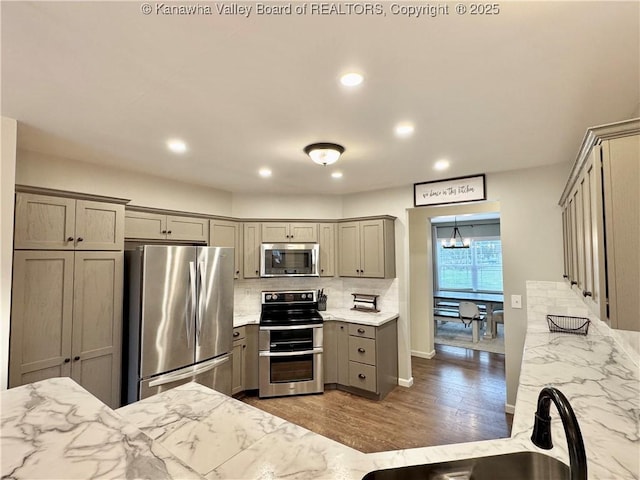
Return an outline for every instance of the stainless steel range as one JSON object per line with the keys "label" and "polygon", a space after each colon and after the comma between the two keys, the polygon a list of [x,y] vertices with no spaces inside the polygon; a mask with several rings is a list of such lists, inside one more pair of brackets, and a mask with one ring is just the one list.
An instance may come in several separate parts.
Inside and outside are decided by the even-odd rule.
{"label": "stainless steel range", "polygon": [[259,397],[268,397],[315,393],[324,392],[323,371],[323,318],[318,312],[317,294],[315,290],[263,291],[259,338]]}

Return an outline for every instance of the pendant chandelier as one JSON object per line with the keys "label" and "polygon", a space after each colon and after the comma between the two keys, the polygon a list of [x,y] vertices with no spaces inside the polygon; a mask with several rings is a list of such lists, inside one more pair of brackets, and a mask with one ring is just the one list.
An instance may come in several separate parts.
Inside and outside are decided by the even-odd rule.
{"label": "pendant chandelier", "polygon": [[470,239],[464,239],[461,234],[457,226],[457,220],[454,216],[454,228],[451,236],[449,240],[443,239],[442,242],[442,247],[447,249],[458,248],[470,248]]}

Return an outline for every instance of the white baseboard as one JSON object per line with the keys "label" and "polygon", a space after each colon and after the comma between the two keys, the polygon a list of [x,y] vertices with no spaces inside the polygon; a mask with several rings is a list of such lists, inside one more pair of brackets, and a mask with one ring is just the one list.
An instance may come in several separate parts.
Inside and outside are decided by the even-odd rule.
{"label": "white baseboard", "polygon": [[404,387],[412,387],[414,382],[413,377],[408,378],[410,379],[398,378],[398,385]]}
{"label": "white baseboard", "polygon": [[420,358],[429,359],[433,358],[435,355],[435,349],[430,352],[423,352],[412,350],[411,353],[412,356],[415,356]]}
{"label": "white baseboard", "polygon": [[510,404],[505,404],[505,412],[513,415],[515,411],[515,406]]}

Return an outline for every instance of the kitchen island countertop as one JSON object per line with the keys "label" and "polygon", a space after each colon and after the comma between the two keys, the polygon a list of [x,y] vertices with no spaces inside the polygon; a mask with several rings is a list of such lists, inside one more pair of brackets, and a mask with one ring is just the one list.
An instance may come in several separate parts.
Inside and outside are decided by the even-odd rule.
{"label": "kitchen island countertop", "polygon": [[[114,412],[69,379],[52,379],[2,392],[2,477],[14,478],[128,478],[287,479],[359,479],[370,470],[527,450],[540,451],[568,463],[566,441],[555,407],[551,410],[554,448],[547,452],[538,449],[529,441],[538,392],[546,385],[556,386],[569,398],[578,418],[584,439],[590,479],[638,479],[640,474],[640,449],[639,428],[640,395],[637,353],[626,351],[617,340],[618,334],[596,319],[587,337],[549,333],[544,322],[548,304],[535,305],[535,289],[554,295],[547,286],[534,285],[527,298],[529,321],[511,438],[368,454],[364,454],[199,385],[191,383],[119,409]],[[562,304],[566,292],[558,292]]]}

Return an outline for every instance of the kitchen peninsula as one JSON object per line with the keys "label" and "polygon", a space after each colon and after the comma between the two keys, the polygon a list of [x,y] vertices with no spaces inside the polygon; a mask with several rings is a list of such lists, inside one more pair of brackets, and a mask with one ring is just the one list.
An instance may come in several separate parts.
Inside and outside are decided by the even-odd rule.
{"label": "kitchen peninsula", "polygon": [[[640,444],[637,413],[640,406],[638,354],[620,335],[594,317],[587,337],[549,333],[545,323],[545,313],[587,314],[571,304],[573,294],[565,284],[552,282],[527,282],[529,323],[512,435],[506,439],[370,454],[364,454],[196,384],[188,384],[114,411],[104,405],[69,379],[52,379],[2,392],[2,477],[9,478],[197,478],[217,479],[298,478],[302,479],[321,478],[359,479],[367,472],[376,469],[536,449],[530,440],[537,394],[544,385],[555,385],[569,398],[579,420],[586,447],[589,479],[638,479],[640,474]],[[552,409],[554,449],[547,453],[568,463],[565,441],[557,412]]]}

